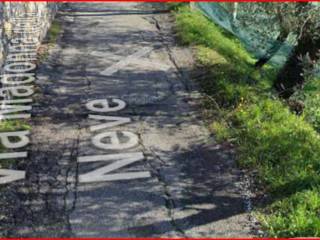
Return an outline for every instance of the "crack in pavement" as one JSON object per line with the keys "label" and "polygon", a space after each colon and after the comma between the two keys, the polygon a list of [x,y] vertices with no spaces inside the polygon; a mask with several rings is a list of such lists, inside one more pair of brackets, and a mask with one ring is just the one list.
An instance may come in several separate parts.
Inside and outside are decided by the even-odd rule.
{"label": "crack in pavement", "polygon": [[175,58],[173,55],[171,48],[169,45],[168,41],[166,40],[164,36],[165,34],[162,30],[162,28],[158,19],[156,18],[158,17],[152,17],[152,19],[154,22],[153,24],[155,25],[159,32],[160,40],[165,47],[166,50],[169,57],[169,59],[177,71],[174,72],[177,74],[178,78],[183,84],[185,90],[189,92],[190,92],[191,88],[190,88],[187,80],[188,78],[185,73],[186,72],[182,71]]}
{"label": "crack in pavement", "polygon": [[178,234],[179,237],[185,238],[189,237],[186,234],[179,226],[176,222],[174,215],[174,210],[176,207],[175,201],[172,197],[170,193],[168,184],[165,180],[164,176],[162,176],[161,169],[166,163],[164,160],[162,160],[160,156],[154,152],[151,148],[147,148],[143,143],[143,141],[141,135],[142,135],[138,130],[139,143],[145,156],[147,157],[151,155],[152,156],[160,162],[160,166],[156,167],[152,161],[154,161],[154,159],[146,161],[152,170],[153,173],[156,177],[158,181],[161,185],[163,189],[164,196],[166,209],[167,209],[167,213],[170,220],[170,223],[174,229]]}

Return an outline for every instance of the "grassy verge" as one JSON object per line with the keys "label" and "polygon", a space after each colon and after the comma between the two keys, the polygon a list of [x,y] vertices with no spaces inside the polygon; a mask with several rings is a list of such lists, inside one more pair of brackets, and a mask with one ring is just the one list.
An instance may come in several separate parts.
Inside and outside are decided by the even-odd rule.
{"label": "grassy verge", "polygon": [[56,44],[60,35],[62,31],[62,29],[61,25],[58,21],[54,20],[53,21],[51,24],[51,26],[49,29],[47,33],[46,38],[43,44],[39,47],[38,54],[38,59],[39,63],[42,62],[47,59],[47,58],[49,54],[49,48]]}
{"label": "grassy verge", "polygon": [[[209,126],[216,136],[218,141],[228,141],[236,146],[239,166],[257,171],[257,182],[261,183],[265,192],[269,193],[271,200],[268,204],[259,209],[257,214],[265,230],[272,236],[281,237],[320,236],[320,189],[320,138],[312,123],[315,110],[310,107],[303,116],[298,116],[290,111],[287,105],[276,96],[272,87],[276,72],[271,66],[266,66],[260,70],[255,70],[253,64],[255,60],[245,49],[237,39],[211,22],[199,12],[192,11],[187,7],[183,7],[176,11],[176,28],[181,43],[194,46],[200,70],[203,70],[203,77],[197,79],[206,97],[204,101],[205,112],[210,120]],[[314,98],[310,97],[310,101],[314,101]],[[311,102],[309,106],[314,106]]]}
{"label": "grassy verge", "polygon": [[[0,133],[8,132],[21,131],[26,130],[30,130],[31,126],[25,121],[21,120],[1,120],[0,123]],[[12,160],[1,160],[0,164],[0,168],[9,168],[12,163],[13,163]],[[8,151],[8,149],[6,149],[0,142],[0,153],[2,153]]]}
{"label": "grassy verge", "polygon": [[61,28],[61,24],[58,21],[54,20],[51,24],[51,26],[48,31],[47,35],[48,43],[50,44],[54,44],[56,43],[59,36],[62,30]]}

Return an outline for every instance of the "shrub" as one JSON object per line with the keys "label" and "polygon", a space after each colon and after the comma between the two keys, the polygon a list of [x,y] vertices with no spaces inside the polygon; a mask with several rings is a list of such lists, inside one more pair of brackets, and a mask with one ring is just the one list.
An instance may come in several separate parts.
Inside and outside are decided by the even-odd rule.
{"label": "shrub", "polygon": [[320,87],[320,78],[313,78],[309,77],[311,78],[303,85],[301,89],[297,89],[294,94],[290,97],[290,101],[291,100],[302,103],[303,105],[303,115],[304,119],[308,122],[319,132],[320,132],[320,93],[319,95]]}
{"label": "shrub", "polygon": [[304,107],[305,105],[304,112],[304,116],[306,120],[307,121],[311,124],[312,124],[315,129],[319,132],[320,132],[320,94],[318,93],[314,93],[316,94],[308,95],[306,98],[304,102]]}

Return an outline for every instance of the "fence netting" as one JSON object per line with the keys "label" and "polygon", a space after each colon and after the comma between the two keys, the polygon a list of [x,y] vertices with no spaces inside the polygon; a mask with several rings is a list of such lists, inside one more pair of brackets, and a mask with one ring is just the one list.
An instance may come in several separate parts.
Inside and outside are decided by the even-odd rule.
{"label": "fence netting", "polygon": [[[244,45],[250,53],[258,59],[267,55],[271,55],[270,63],[276,66],[282,66],[288,57],[294,46],[296,44],[297,34],[293,32],[284,33],[284,29],[290,29],[290,26],[285,26],[286,24],[290,24],[289,18],[292,17],[295,5],[291,3],[256,2],[252,3],[243,2],[239,3],[215,2],[196,2],[195,6],[199,9],[216,24],[235,35]],[[312,3],[312,8],[319,8],[319,3]],[[288,4],[285,6],[278,7],[280,4]]]}

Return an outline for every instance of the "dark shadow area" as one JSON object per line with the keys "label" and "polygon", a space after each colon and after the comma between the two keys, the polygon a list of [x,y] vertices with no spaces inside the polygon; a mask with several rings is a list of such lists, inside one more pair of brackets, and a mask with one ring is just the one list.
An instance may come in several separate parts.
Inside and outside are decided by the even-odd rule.
{"label": "dark shadow area", "polygon": [[[105,218],[106,224],[87,227],[93,236],[97,236],[120,237],[124,236],[145,237],[163,236],[175,232],[183,233],[209,224],[213,225],[220,221],[225,221],[226,227],[213,229],[202,236],[229,235],[228,219],[245,213],[244,201],[236,190],[235,184],[239,181],[239,176],[235,172],[234,166],[229,156],[225,156],[226,152],[211,145],[195,143],[187,149],[178,149],[174,152],[165,152],[155,149],[154,150],[160,156],[165,156],[176,161],[171,166],[172,162],[162,163],[153,158],[148,160],[154,177],[160,180],[163,185],[170,189],[177,189],[170,192],[167,198],[152,185],[150,180],[145,180],[143,186],[138,181],[110,183],[106,192],[102,192],[104,184],[90,185],[87,190],[79,192],[79,198],[87,199],[75,210],[74,219],[86,219],[90,222],[98,216]],[[168,219],[152,216],[142,222],[137,221],[140,214],[144,214],[150,211],[155,211],[165,205],[172,219]],[[125,219],[132,222],[135,227],[124,228],[118,231],[113,230],[112,222],[116,222],[119,214]],[[73,227],[74,231],[87,225],[82,223]],[[242,228],[234,229],[233,235],[240,233]],[[91,208],[92,204],[96,204],[96,209]],[[99,200],[93,197],[99,195]],[[108,213],[103,216],[103,212]],[[88,236],[84,232],[83,236]]]}
{"label": "dark shadow area", "polygon": [[[177,204],[170,207],[173,211],[188,210],[192,210],[196,212],[187,216],[176,219],[174,222],[182,232],[208,224],[213,224],[218,221],[229,218],[233,216],[245,213],[243,199],[236,196],[234,184],[240,180],[230,174],[229,179],[224,177],[233,171],[233,165],[230,156],[224,157],[220,154],[224,151],[215,149],[212,145],[200,144],[196,144],[187,149],[180,150],[171,156],[175,161],[176,166],[169,166],[182,170],[177,176],[171,176],[170,180],[166,183],[173,188],[177,185],[183,186],[177,197],[173,196],[173,202]],[[147,237],[151,233],[153,229],[159,229],[166,222],[160,221],[142,226],[130,228],[129,231],[134,233],[140,237]],[[158,234],[165,234],[167,229],[158,230]],[[172,153],[164,153],[168,155],[172,155]],[[166,166],[162,171],[166,172]],[[211,237],[216,233],[213,231]]]}
{"label": "dark shadow area", "polygon": [[[47,145],[49,149],[46,151],[34,150],[25,162],[26,168],[26,177],[25,181],[11,184],[1,190],[0,207],[1,214],[0,227],[2,237],[72,237],[69,214],[75,209],[77,183],[74,181],[69,183],[67,178],[74,178],[77,167],[74,155],[69,158],[64,157],[56,150],[68,149],[72,149],[71,143],[66,142],[55,145],[47,143],[42,144]],[[67,164],[62,163],[66,160]]]}

